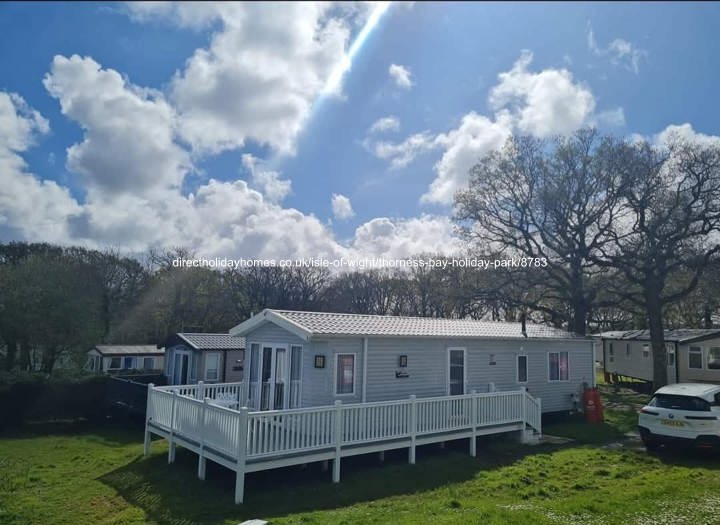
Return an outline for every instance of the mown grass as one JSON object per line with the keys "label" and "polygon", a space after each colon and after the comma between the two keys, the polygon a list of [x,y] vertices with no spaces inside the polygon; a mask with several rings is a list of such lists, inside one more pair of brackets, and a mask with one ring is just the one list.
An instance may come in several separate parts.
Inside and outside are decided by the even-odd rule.
{"label": "mown grass", "polygon": [[[720,488],[720,460],[712,455],[679,453],[654,456],[635,446],[607,447],[593,437],[599,428],[578,421],[558,423],[581,439],[565,446],[522,446],[498,436],[481,441],[476,459],[467,455],[467,441],[453,442],[444,450],[436,446],[419,448],[417,466],[407,465],[405,450],[387,454],[383,465],[374,454],[343,460],[342,483],[334,485],[318,465],[277,470],[247,475],[245,505],[232,504],[234,474],[209,462],[207,481],[196,480],[196,456],[180,449],[174,465],[167,465],[165,442],[155,440],[150,458],[142,458],[142,432],[115,426],[72,425],[38,428],[0,437],[0,523],[9,525],[42,524],[235,524],[250,518],[267,518],[274,524],[427,524],[615,524],[658,525],[664,523],[696,525],[717,523]],[[613,412],[606,425],[607,442],[624,434],[627,421]]]}

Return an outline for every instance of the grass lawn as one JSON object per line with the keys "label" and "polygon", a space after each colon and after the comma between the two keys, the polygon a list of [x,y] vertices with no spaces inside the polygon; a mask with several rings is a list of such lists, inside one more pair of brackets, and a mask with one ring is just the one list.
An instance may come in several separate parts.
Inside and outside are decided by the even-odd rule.
{"label": "grass lawn", "polygon": [[114,426],[101,427],[80,423],[26,428],[13,434],[0,434],[0,523],[4,525],[49,524],[236,524],[251,517],[268,519],[274,524],[436,523],[529,524],[681,524],[696,525],[717,523],[720,504],[720,459],[707,453],[650,455],[630,442],[616,443],[635,423],[621,408],[612,410],[604,426],[589,426],[577,420],[546,425],[546,432],[576,437],[576,442],[561,446],[522,446],[498,437],[480,442],[477,459],[467,456],[467,441],[451,443],[443,451],[436,446],[419,448],[417,466],[407,466],[405,450],[387,454],[384,466],[375,454],[343,460],[342,483],[334,485],[318,465],[269,471],[247,475],[245,505],[232,504],[234,474],[208,461],[208,479],[204,483],[196,479],[196,456],[179,449],[175,465],[167,465],[165,443],[154,440],[152,456],[142,459],[142,431]]}

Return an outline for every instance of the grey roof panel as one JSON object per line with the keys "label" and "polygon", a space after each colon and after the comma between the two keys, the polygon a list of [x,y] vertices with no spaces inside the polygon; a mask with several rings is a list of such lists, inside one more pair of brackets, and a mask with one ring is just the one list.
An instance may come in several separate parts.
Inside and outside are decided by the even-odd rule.
{"label": "grey roof panel", "polygon": [[163,355],[165,352],[165,348],[159,349],[154,345],[97,345],[93,348],[103,355],[133,355],[148,354]]}
{"label": "grey roof panel", "polygon": [[[450,319],[396,316],[349,314],[276,310],[272,312],[301,327],[314,335],[398,336],[464,338],[523,338],[521,323],[482,321],[467,319]],[[527,323],[526,329],[528,338],[537,339],[541,338],[560,339],[582,339],[586,337],[549,326]]]}
{"label": "grey roof panel", "polygon": [[232,336],[226,333],[180,333],[176,334],[197,350],[201,350],[205,349],[222,350],[236,350],[245,348],[245,342],[244,338]]}
{"label": "grey roof panel", "polygon": [[[664,339],[668,342],[689,342],[698,339],[711,338],[714,336],[720,337],[720,329],[669,329],[664,331]],[[631,330],[627,331],[609,331],[596,334],[594,336],[608,339],[650,341],[650,335],[649,330]]]}

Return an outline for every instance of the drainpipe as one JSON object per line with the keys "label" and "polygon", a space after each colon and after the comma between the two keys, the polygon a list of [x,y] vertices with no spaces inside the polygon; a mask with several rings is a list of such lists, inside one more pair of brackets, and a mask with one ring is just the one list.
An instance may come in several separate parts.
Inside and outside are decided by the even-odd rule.
{"label": "drainpipe", "polygon": [[220,382],[225,383],[226,381],[226,377],[227,357],[227,348],[222,351],[223,360],[222,367],[222,381]]}
{"label": "drainpipe", "polygon": [[675,375],[676,383],[680,383],[679,374],[679,368],[678,364],[679,356],[679,342],[675,340],[674,346],[675,344]]}
{"label": "drainpipe", "polygon": [[363,341],[363,365],[362,388],[362,402],[365,403],[367,399],[366,391],[367,383],[367,371],[368,349],[368,338],[364,336]]}

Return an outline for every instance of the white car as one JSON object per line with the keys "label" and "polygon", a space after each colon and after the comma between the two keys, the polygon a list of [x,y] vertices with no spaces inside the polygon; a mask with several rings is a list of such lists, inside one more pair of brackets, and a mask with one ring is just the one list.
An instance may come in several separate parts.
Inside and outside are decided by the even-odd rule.
{"label": "white car", "polygon": [[720,447],[720,385],[693,383],[679,383],[662,387],[656,391],[649,403],[640,410],[638,427],[642,441],[648,450],[657,449],[660,445],[675,444],[686,444],[702,447]]}

